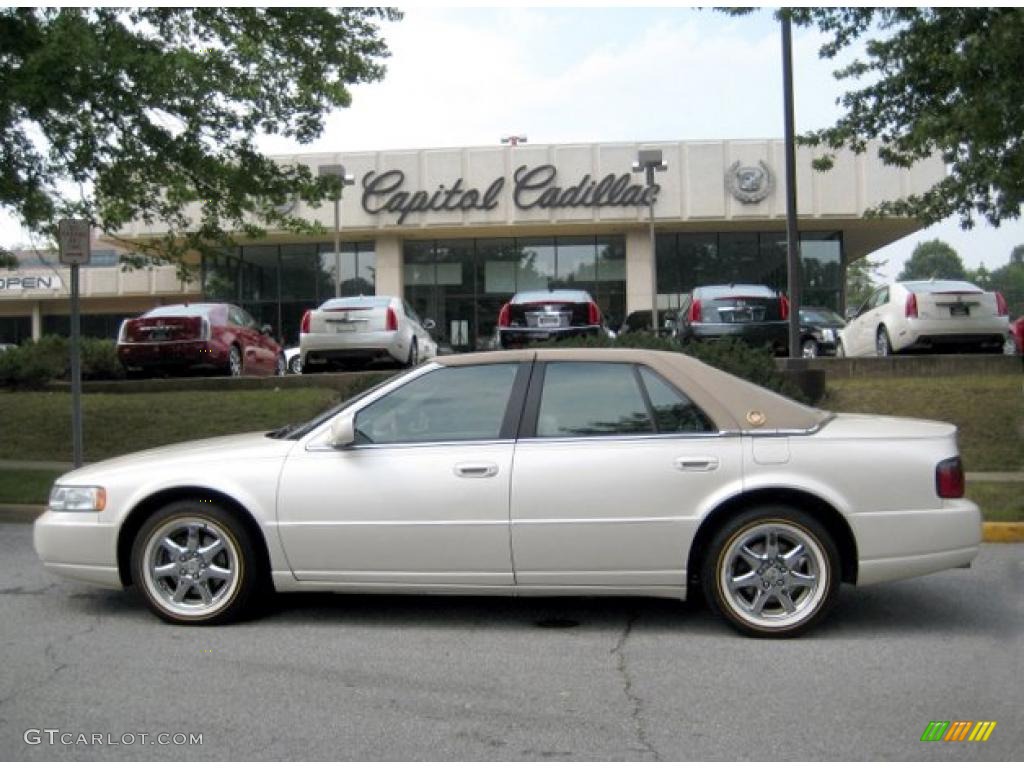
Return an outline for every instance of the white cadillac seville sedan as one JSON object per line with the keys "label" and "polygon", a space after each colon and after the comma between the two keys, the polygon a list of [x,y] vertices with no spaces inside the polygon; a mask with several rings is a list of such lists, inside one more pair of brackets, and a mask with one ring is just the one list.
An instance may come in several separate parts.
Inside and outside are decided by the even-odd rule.
{"label": "white cadillac seville sedan", "polygon": [[529,595],[647,595],[682,599],[689,589],[702,590],[712,608],[748,635],[791,636],[823,617],[842,582],[864,585],[968,565],[979,551],[980,510],[965,498],[955,427],[944,423],[827,412],[808,408],[680,354],[638,350],[544,349],[446,356],[406,372],[303,425],[150,450],[78,469],[60,478],[34,530],[35,547],[48,569],[115,589],[135,584],[157,616],[178,624],[228,622],[259,606],[264,590]]}

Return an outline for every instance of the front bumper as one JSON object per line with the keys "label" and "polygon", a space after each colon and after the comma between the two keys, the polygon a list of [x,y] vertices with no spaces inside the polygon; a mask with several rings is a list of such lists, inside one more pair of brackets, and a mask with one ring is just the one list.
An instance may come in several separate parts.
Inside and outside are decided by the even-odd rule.
{"label": "front bumper", "polygon": [[33,541],[35,550],[47,569],[60,575],[110,588],[119,589],[123,587],[118,570],[116,550],[117,542],[117,528],[112,524],[101,522],[99,513],[57,512],[48,510],[36,520],[33,529]]}

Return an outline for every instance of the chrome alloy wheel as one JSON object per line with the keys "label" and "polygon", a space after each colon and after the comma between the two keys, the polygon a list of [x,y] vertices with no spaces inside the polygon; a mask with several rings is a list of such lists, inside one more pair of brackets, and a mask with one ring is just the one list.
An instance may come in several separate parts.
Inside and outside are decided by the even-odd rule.
{"label": "chrome alloy wheel", "polygon": [[718,573],[720,593],[727,606],[745,623],[764,629],[783,629],[799,624],[817,611],[829,592],[829,568],[822,547],[808,531],[790,522],[778,520],[764,522],[740,531],[732,538],[719,561]]}
{"label": "chrome alloy wheel", "polygon": [[218,612],[231,601],[241,582],[242,565],[237,544],[231,535],[214,521],[200,517],[175,517],[154,530],[147,541],[143,555],[143,576],[146,590],[165,612],[179,618],[196,619],[208,617]]}

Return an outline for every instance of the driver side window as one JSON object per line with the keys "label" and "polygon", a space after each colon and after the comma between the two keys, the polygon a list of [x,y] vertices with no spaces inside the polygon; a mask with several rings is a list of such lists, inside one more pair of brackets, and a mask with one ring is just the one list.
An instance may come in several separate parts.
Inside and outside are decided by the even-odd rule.
{"label": "driver side window", "polygon": [[357,444],[385,444],[485,440],[498,440],[519,363],[495,364],[441,368],[425,374],[383,397],[360,411],[355,420]]}

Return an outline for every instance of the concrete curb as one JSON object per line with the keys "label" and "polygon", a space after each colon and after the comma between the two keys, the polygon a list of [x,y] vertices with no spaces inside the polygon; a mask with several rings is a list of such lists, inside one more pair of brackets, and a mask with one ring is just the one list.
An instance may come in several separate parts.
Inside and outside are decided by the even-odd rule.
{"label": "concrete curb", "polygon": [[[990,543],[1024,543],[1024,522],[983,522],[983,541]],[[0,505],[0,523],[30,523],[45,510],[45,505],[8,505]]]}

